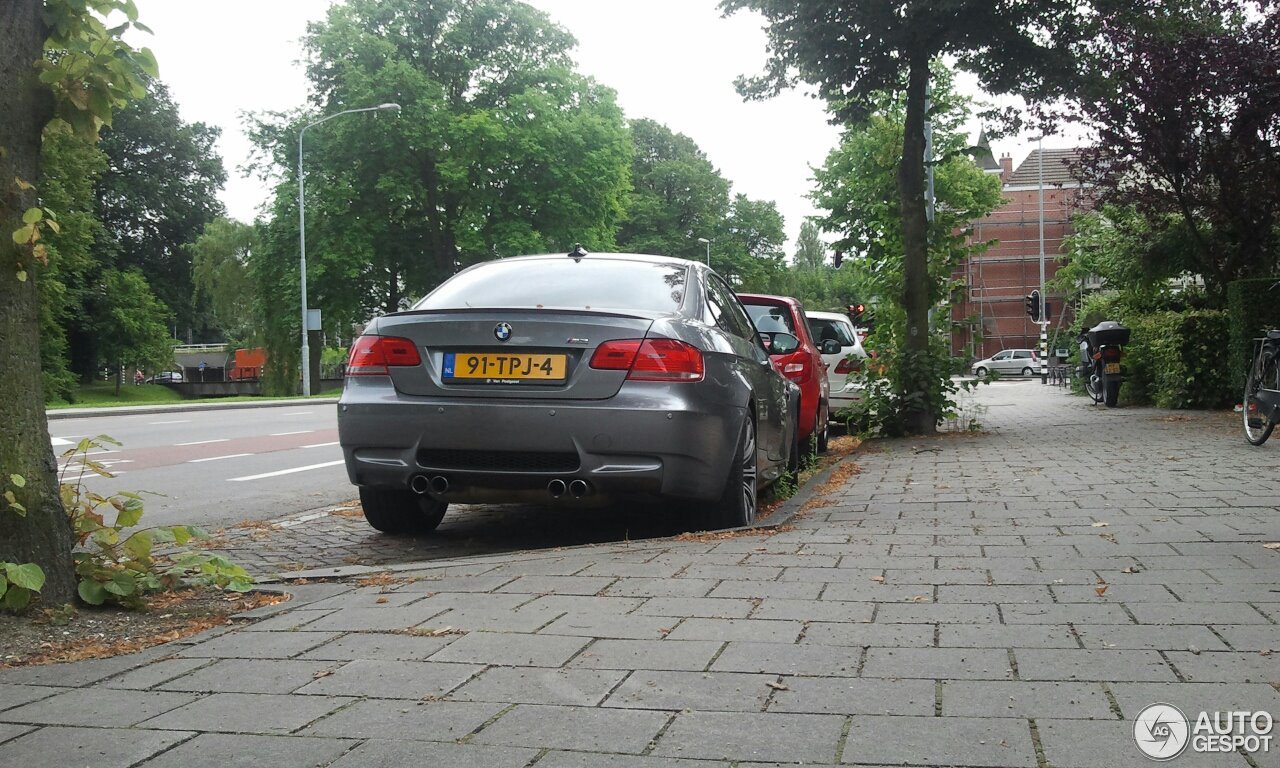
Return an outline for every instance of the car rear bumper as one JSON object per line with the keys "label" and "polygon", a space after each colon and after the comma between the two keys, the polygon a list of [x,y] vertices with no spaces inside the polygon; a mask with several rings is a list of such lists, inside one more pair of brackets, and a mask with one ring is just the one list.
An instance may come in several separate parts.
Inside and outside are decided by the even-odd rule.
{"label": "car rear bumper", "polygon": [[554,499],[548,485],[556,479],[568,486],[575,480],[585,480],[588,490],[580,496],[564,491],[558,499],[608,501],[611,497],[641,495],[711,500],[722,494],[744,415],[743,408],[697,399],[693,388],[627,386],[607,401],[506,400],[502,402],[408,396],[397,393],[387,379],[349,380],[338,406],[338,428],[349,477],[355,485],[406,488],[415,476],[446,479],[449,490],[431,495],[452,503],[545,502]]}

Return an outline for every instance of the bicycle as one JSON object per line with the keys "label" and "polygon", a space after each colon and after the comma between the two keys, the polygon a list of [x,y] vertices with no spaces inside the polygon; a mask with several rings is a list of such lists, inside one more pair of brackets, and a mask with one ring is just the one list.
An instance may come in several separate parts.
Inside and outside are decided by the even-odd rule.
{"label": "bicycle", "polygon": [[1280,417],[1280,330],[1268,330],[1265,336],[1254,340],[1255,352],[1251,367],[1246,378],[1242,406],[1245,437],[1252,445],[1260,446],[1270,437]]}

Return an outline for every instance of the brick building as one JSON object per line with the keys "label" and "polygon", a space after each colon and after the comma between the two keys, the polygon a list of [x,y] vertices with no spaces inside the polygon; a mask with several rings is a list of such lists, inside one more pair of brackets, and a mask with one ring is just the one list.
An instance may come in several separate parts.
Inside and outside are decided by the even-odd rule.
{"label": "brick building", "polygon": [[[964,286],[961,299],[952,304],[953,335],[952,348],[954,355],[984,358],[1009,348],[1039,348],[1039,327],[1027,317],[1025,297],[1040,285],[1040,227],[1039,194],[1043,183],[1045,277],[1046,283],[1055,275],[1064,247],[1064,238],[1073,232],[1070,216],[1078,209],[1085,187],[1070,171],[1080,149],[1034,149],[1015,170],[1011,156],[1005,155],[997,162],[990,152],[984,135],[979,137],[978,146],[989,150],[979,162],[986,172],[1000,175],[1005,203],[986,217],[973,223],[972,241],[999,241],[984,252],[970,257],[954,273]],[[1069,322],[1071,317],[1062,318],[1064,303],[1061,296],[1049,290],[1051,330]]]}

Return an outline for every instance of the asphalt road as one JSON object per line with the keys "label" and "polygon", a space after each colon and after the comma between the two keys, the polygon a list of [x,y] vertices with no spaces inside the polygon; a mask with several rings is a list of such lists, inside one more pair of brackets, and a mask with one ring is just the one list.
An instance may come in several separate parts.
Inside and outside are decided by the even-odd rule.
{"label": "asphalt road", "polygon": [[50,421],[54,448],[68,481],[75,478],[79,466],[60,456],[84,437],[108,435],[122,444],[93,451],[92,458],[107,466],[114,479],[85,474],[85,487],[101,494],[121,490],[146,492],[144,525],[190,524],[211,527],[247,520],[266,520],[355,498],[356,492],[347,480],[336,430],[336,407],[331,403],[292,406],[190,411],[136,415],[98,415]]}

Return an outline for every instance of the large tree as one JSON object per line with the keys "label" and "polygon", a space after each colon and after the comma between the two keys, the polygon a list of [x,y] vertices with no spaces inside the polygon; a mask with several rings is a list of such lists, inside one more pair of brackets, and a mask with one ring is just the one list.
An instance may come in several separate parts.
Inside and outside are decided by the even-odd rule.
{"label": "large tree", "polygon": [[158,80],[149,80],[147,94],[116,114],[110,127],[102,132],[101,147],[108,157],[108,166],[97,184],[100,218],[108,233],[110,253],[99,254],[104,263],[122,269],[139,269],[172,316],[181,335],[193,338],[207,329],[198,327],[193,301],[192,262],[188,245],[196,240],[207,224],[224,211],[217,195],[227,176],[215,146],[220,130],[202,123],[184,123],[165,85]]}
{"label": "large tree", "polygon": [[1106,19],[1093,52],[1097,83],[1078,104],[1079,116],[1098,133],[1098,144],[1082,158],[1082,176],[1097,185],[1103,202],[1134,207],[1153,222],[1165,222],[1174,216],[1191,246],[1189,269],[1203,276],[1210,298],[1224,303],[1226,283],[1242,277],[1271,275],[1280,264],[1280,73],[1280,6],[1271,0],[1192,0],[1176,3],[1147,0],[1137,16]]}
{"label": "large tree", "polygon": [[714,239],[722,229],[730,208],[730,184],[692,139],[650,119],[631,120],[634,155],[631,176],[632,188],[626,204],[626,214],[618,233],[618,245],[624,251],[674,256],[701,261],[705,256],[704,246],[697,238]]}
{"label": "large tree", "polygon": [[[750,98],[767,97],[802,80],[813,85],[842,121],[854,122],[865,118],[882,93],[899,93],[905,96],[905,126],[895,189],[905,257],[902,296],[907,326],[904,355],[922,359],[910,369],[924,373],[903,377],[903,403],[918,404],[924,401],[910,395],[932,389],[928,321],[930,308],[925,193],[925,129],[930,62],[941,56],[953,56],[961,67],[976,74],[980,84],[991,93],[1017,92],[1034,99],[1048,97],[1074,75],[1072,44],[1079,39],[1089,6],[1077,0],[872,0],[834,3],[827,0],[722,0],[721,7],[729,13],[748,8],[764,15],[770,59],[762,76],[739,80],[739,89]],[[911,432],[932,432],[941,416],[936,410],[914,407],[906,420]]]}
{"label": "large tree", "polygon": [[[922,334],[930,345],[929,355],[913,358],[902,351],[912,349],[913,323],[899,302],[908,276],[904,221],[894,201],[907,108],[901,95],[885,94],[871,116],[849,128],[821,168],[815,170],[817,206],[826,213],[818,220],[822,228],[839,236],[833,246],[850,254],[840,270],[855,273],[860,297],[874,303],[875,329],[871,344],[889,364],[885,375],[897,389],[892,394],[877,390],[883,401],[867,400],[878,427],[889,434],[910,430],[912,413],[945,413],[952,390],[949,340],[945,338],[947,312],[935,313],[935,322]],[[986,243],[972,241],[971,223],[989,214],[1002,202],[999,178],[983,172],[969,156],[964,124],[969,114],[968,101],[952,92],[950,71],[935,65],[933,135],[938,160],[935,166],[935,211],[927,230],[927,256],[924,287],[927,306],[934,307],[947,301],[953,288],[952,273],[962,257],[985,248]]]}
{"label": "large tree", "polygon": [[[0,480],[9,496],[0,501],[0,562],[38,565],[44,574],[43,598],[52,605],[74,600],[77,585],[71,558],[71,529],[58,492],[55,464],[45,413],[39,350],[38,265],[48,256],[40,241],[41,233],[58,228],[49,211],[37,207],[42,132],[55,113],[84,135],[91,135],[127,97],[139,95],[141,69],[155,75],[154,61],[146,50],[136,51],[119,41],[119,35],[133,25],[137,12],[129,0],[8,0],[0,4],[0,235],[0,393]],[[122,26],[107,28],[101,17],[118,9],[129,18]]]}
{"label": "large tree", "polygon": [[[500,256],[571,249],[576,242],[592,250],[612,248],[629,175],[631,147],[623,116],[612,91],[573,71],[572,36],[530,5],[502,0],[352,0],[332,7],[323,21],[311,25],[304,43],[312,90],[312,105],[306,112],[259,120],[255,140],[285,177],[274,204],[271,230],[255,257],[297,265],[296,167],[299,129],[326,115],[382,103],[399,103],[400,113],[346,116],[307,131],[304,148],[309,303],[324,310],[326,331],[344,337],[374,311],[395,311],[466,265]],[[265,316],[281,350],[297,332],[296,313]],[[259,269],[287,280],[269,288],[279,302],[296,293],[284,268]]]}

